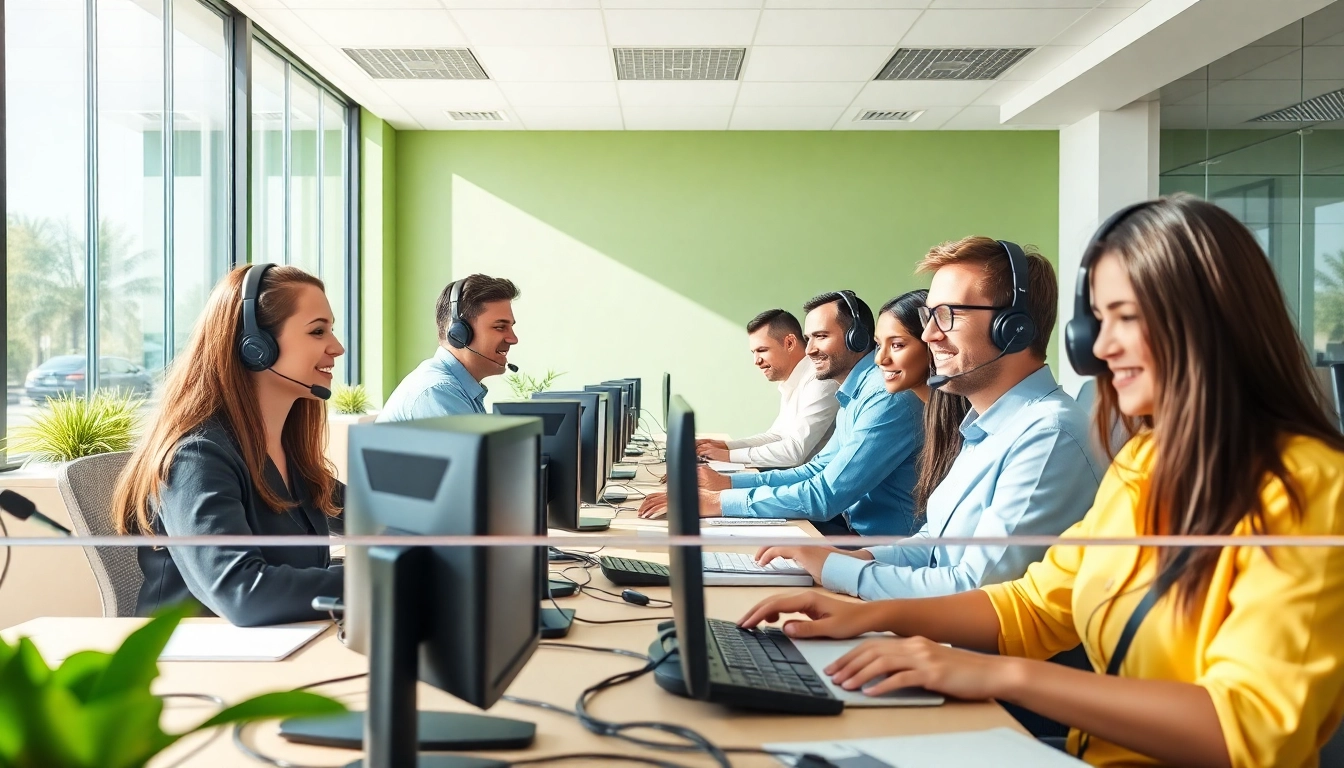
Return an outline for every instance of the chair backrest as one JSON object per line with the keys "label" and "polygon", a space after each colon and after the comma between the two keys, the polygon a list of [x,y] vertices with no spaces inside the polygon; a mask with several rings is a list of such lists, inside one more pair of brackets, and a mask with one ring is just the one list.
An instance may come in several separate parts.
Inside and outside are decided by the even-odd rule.
{"label": "chair backrest", "polygon": [[[116,452],[80,458],[62,465],[57,474],[57,484],[77,535],[84,536],[116,536],[112,515],[112,503],[118,478],[129,460],[130,452]],[[135,547],[84,547],[85,552],[98,585],[105,618],[134,616],[143,579]]]}

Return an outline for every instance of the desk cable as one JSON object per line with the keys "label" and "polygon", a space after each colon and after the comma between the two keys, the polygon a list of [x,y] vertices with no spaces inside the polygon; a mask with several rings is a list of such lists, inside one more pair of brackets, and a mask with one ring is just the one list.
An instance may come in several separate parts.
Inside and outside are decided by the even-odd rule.
{"label": "desk cable", "polygon": [[[161,699],[189,699],[206,702],[217,705],[221,711],[227,707],[227,702],[222,698],[211,694],[195,693],[168,693],[155,695]],[[163,768],[176,768],[186,764],[188,760],[194,757],[215,741],[223,731],[222,727],[217,726],[211,729],[213,733],[198,745],[173,762]]]}
{"label": "desk cable", "polygon": [[[0,570],[0,588],[2,588],[12,560],[12,546],[7,543],[4,547],[5,561],[3,566]],[[10,537],[2,516],[0,517],[0,532],[6,540]]]}

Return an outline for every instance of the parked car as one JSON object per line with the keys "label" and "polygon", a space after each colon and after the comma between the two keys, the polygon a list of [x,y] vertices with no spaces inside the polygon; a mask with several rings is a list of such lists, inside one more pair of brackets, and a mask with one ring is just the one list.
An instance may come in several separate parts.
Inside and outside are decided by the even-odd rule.
{"label": "parked car", "polygon": [[[25,396],[40,404],[46,400],[65,394],[84,395],[86,385],[86,361],[83,355],[62,355],[50,358],[28,374],[25,383]],[[153,379],[149,372],[134,363],[119,357],[105,356],[100,358],[99,375],[99,388],[117,388],[147,397],[153,390]]]}

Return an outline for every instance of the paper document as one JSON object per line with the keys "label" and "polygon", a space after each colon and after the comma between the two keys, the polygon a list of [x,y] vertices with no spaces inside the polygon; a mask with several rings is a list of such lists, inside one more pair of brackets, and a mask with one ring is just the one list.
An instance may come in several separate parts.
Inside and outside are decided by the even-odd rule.
{"label": "paper document", "polygon": [[706,462],[709,467],[720,474],[730,474],[744,471],[747,466],[743,463],[738,463],[710,460]]}
{"label": "paper document", "polygon": [[[1086,764],[1029,736],[1008,728],[995,728],[990,730],[825,742],[797,742],[764,744],[763,749],[782,752],[809,753],[825,758],[840,768],[983,768],[988,765],[997,768],[1083,768]],[[795,765],[796,758],[781,756],[777,760],[786,765]]]}
{"label": "paper document", "polygon": [[767,537],[775,539],[786,538],[797,538],[808,539],[812,538],[803,529],[789,525],[782,526],[772,525],[730,525],[728,526],[705,527],[700,530],[700,535],[707,537]]}
{"label": "paper document", "polygon": [[780,518],[721,517],[720,517],[701,518],[701,526],[784,526],[789,524],[788,520]]}
{"label": "paper document", "polygon": [[919,688],[904,688],[879,696],[870,696],[860,691],[849,691],[835,684],[821,671],[849,651],[867,640],[877,638],[884,635],[867,635],[843,640],[813,639],[794,639],[794,644],[823,681],[833,695],[845,702],[845,707],[939,706],[945,702],[944,696]]}
{"label": "paper document", "polygon": [[279,661],[286,658],[326,630],[329,624],[311,623],[270,627],[237,627],[229,624],[193,623],[178,625],[158,660],[163,661]]}

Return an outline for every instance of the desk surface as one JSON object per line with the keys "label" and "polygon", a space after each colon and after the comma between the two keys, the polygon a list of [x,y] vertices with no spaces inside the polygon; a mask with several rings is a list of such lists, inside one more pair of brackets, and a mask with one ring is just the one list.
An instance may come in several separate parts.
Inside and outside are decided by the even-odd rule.
{"label": "desk surface", "polygon": [[[1018,726],[997,703],[951,703],[941,707],[852,709],[834,718],[751,714],[673,696],[658,688],[650,675],[598,695],[590,709],[596,716],[618,721],[637,719],[676,723],[694,728],[721,746],[758,746],[764,742],[857,738]],[[331,630],[285,661],[276,663],[164,662],[154,690],[163,693],[210,693],[232,703],[263,692],[286,689],[367,671],[367,658],[347,650]],[[510,687],[508,694],[572,708],[579,691],[604,677],[638,667],[639,661],[610,654],[542,646]],[[536,743],[524,753],[489,753],[493,757],[535,757],[575,752],[631,753],[637,747],[591,734],[570,716],[501,701],[489,713],[537,723]],[[40,648],[55,656],[78,648],[111,649],[143,622],[137,619],[41,618],[5,630],[5,638],[28,634]],[[558,642],[645,651],[655,635],[656,620],[608,625],[575,623],[568,636]],[[274,722],[250,727],[246,741],[265,754],[307,766],[343,765],[357,756],[350,752],[289,744],[278,737]],[[187,751],[210,740],[186,765],[207,768],[253,764],[236,750],[228,732],[200,735],[182,743],[150,765],[166,768]],[[777,587],[707,587],[706,606],[711,617],[735,619]],[[651,609],[579,596],[560,600],[561,607],[577,609],[579,617],[598,620],[672,616],[669,609]],[[215,708],[210,704],[172,700],[166,705],[165,728],[183,729],[210,716]],[[470,712],[477,710],[434,688],[421,683],[418,698],[422,709]],[[365,705],[366,680],[358,679],[316,689],[360,709]],[[687,765],[711,765],[710,760],[694,755],[642,752]],[[766,756],[733,756],[734,766],[778,766]],[[647,470],[662,468],[645,464],[635,485],[652,490],[657,479]],[[631,522],[633,512],[618,512],[615,527],[649,525],[646,521]],[[609,551],[666,563],[666,553]],[[594,586],[619,592],[595,568],[592,573]],[[667,587],[641,589],[652,597],[670,598]],[[565,541],[564,546],[579,548],[580,541]],[[816,536],[809,523],[798,524]]]}

